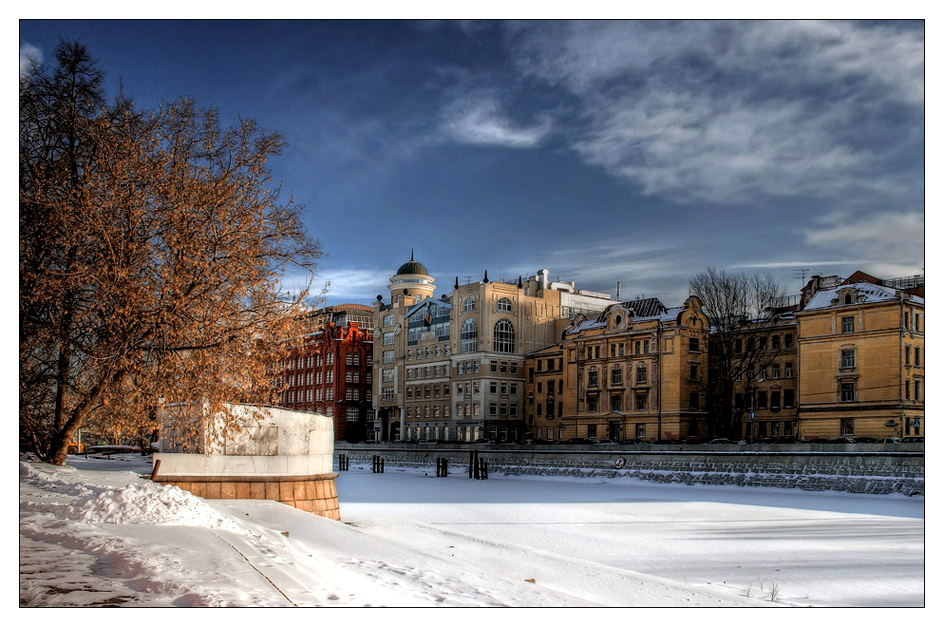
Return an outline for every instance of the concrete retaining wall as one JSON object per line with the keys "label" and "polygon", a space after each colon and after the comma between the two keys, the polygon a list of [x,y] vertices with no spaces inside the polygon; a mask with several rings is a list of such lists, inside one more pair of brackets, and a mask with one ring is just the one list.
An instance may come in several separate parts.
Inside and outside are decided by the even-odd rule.
{"label": "concrete retaining wall", "polygon": [[[587,477],[609,477],[628,476],[650,481],[673,483],[798,488],[810,490],[833,490],[857,493],[924,495],[924,452],[772,450],[642,450],[622,448],[583,450],[555,446],[542,449],[484,445],[475,447],[481,459],[487,460],[490,473],[500,472],[509,475],[563,475]],[[388,464],[406,465],[435,471],[437,457],[449,459],[450,474],[467,473],[471,447],[459,445],[419,446],[389,445],[356,445],[337,442],[335,448],[337,453],[346,455],[352,460],[369,464],[375,454],[383,457]]]}

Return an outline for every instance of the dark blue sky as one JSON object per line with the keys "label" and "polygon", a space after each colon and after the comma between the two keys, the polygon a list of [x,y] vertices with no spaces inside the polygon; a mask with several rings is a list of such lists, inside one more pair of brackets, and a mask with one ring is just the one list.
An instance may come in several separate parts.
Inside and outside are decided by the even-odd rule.
{"label": "dark blue sky", "polygon": [[106,72],[112,93],[121,85],[142,109],[185,95],[218,109],[225,120],[248,116],[286,137],[290,146],[274,165],[287,193],[304,206],[310,228],[327,253],[316,281],[331,283],[329,302],[371,302],[414,248],[445,293],[456,279],[516,279],[546,267],[553,278],[576,282],[578,287],[614,293],[620,280],[623,298],[644,294],[676,306],[686,296],[688,277],[710,265],[734,270],[771,271],[792,291],[801,286],[793,271],[847,275],[858,268],[885,278],[920,273],[924,266],[924,25],[920,22],[642,22],[158,21],[21,21],[20,50],[49,60],[58,38],[81,39]]}

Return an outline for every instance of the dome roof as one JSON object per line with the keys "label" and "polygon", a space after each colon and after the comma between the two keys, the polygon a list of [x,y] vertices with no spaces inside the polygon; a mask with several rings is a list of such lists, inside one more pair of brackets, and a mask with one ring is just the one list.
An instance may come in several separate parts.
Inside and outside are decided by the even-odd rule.
{"label": "dome roof", "polygon": [[414,260],[412,250],[411,253],[411,260],[405,264],[401,265],[396,274],[414,274],[429,275],[427,268],[422,264]]}

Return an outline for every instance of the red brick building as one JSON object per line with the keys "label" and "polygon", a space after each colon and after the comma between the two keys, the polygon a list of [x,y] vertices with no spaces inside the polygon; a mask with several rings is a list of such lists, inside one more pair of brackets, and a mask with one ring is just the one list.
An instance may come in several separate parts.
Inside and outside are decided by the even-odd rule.
{"label": "red brick building", "polygon": [[280,406],[292,409],[310,411],[333,417],[335,425],[335,439],[354,442],[365,440],[368,421],[373,421],[371,397],[372,381],[372,326],[373,308],[365,305],[347,304],[323,308],[311,313],[311,331],[288,350],[283,364],[282,373],[286,387],[282,393]]}

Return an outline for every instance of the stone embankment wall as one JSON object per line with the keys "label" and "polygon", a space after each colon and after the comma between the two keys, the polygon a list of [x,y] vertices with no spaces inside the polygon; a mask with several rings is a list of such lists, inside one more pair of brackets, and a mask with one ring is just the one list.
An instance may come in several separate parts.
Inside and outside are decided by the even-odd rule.
{"label": "stone embankment wall", "polygon": [[317,476],[275,476],[271,477],[257,476],[192,476],[154,477],[156,482],[166,485],[174,485],[195,495],[207,499],[260,499],[273,500],[329,519],[340,520],[340,510],[335,481],[336,472]]}
{"label": "stone embankment wall", "polygon": [[[585,451],[563,446],[539,448],[496,445],[475,445],[480,458],[487,461],[489,472],[510,475],[559,475],[583,477],[616,477],[627,476],[654,482],[717,485],[730,485],[846,491],[851,493],[924,495],[924,452],[920,451],[809,450],[809,445],[783,446],[775,450],[710,450],[706,447],[687,449],[652,449],[587,447]],[[447,458],[452,475],[467,473],[472,447],[465,445],[414,445],[392,444],[382,445],[350,444],[337,442],[334,452],[347,456],[350,460],[370,464],[374,455],[384,458],[386,464],[424,468],[435,472],[437,458]]]}

